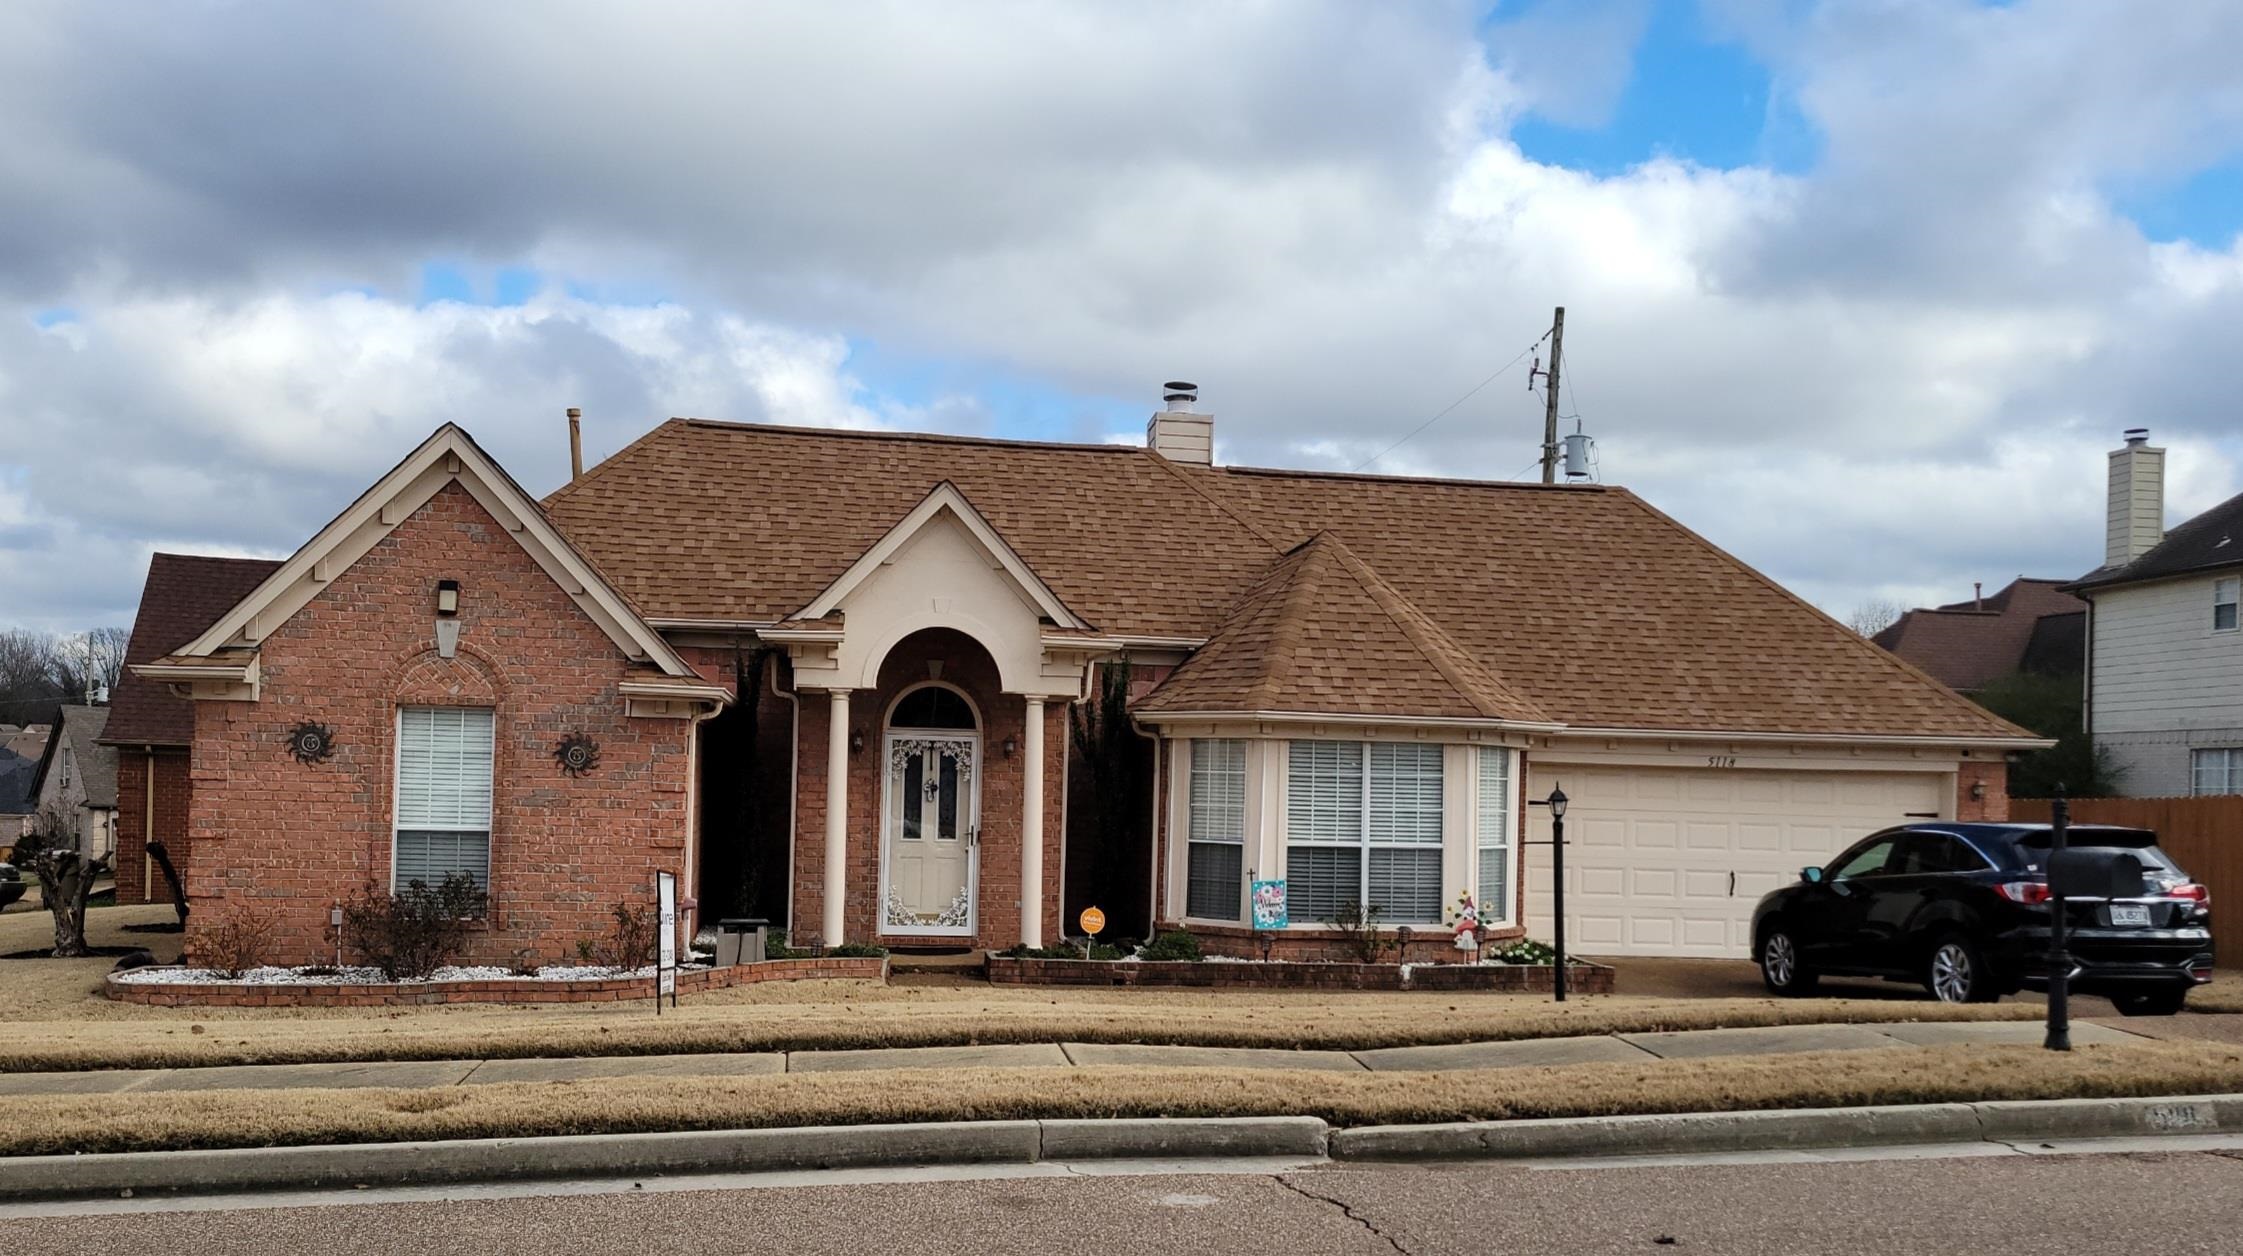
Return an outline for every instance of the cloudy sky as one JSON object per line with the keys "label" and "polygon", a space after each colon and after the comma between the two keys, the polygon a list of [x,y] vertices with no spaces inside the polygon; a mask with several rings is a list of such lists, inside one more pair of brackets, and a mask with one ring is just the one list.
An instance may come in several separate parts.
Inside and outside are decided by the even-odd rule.
{"label": "cloudy sky", "polygon": [[2103,452],[2136,423],[2170,448],[2176,521],[2243,488],[2243,0],[2136,6],[2101,0],[1509,0],[1501,5],[1272,4],[69,4],[0,5],[0,621],[55,629],[128,622],[150,550],[285,554],[439,422],[462,422],[537,492],[566,476],[563,407],[582,405],[595,458],[672,414],[1089,440],[1138,435],[1165,378],[1200,381],[1224,462],[1519,479],[1535,459],[1542,411],[1522,361],[1412,439],[1387,447],[1508,363],[1568,307],[1566,411],[1599,440],[1600,470],[1838,614],[1873,596],[1945,601],[2018,574],[2075,575],[2099,561]]}

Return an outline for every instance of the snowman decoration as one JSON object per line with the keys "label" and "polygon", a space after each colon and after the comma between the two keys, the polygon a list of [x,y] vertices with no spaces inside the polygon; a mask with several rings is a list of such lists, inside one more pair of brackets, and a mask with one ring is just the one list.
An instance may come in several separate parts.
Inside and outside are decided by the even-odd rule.
{"label": "snowman decoration", "polygon": [[1456,908],[1454,946],[1465,956],[1465,962],[1477,962],[1479,948],[1479,913],[1473,897],[1468,890],[1459,895]]}

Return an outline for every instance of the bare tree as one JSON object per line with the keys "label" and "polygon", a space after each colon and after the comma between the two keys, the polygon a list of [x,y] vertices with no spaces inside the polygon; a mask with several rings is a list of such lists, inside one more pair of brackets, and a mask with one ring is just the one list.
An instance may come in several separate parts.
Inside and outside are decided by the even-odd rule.
{"label": "bare tree", "polygon": [[122,677],[130,634],[129,628],[107,626],[90,629],[82,635],[83,670],[90,700],[92,692],[113,693]]}
{"label": "bare tree", "polygon": [[1906,608],[1893,598],[1873,597],[1863,601],[1845,618],[1846,625],[1863,637],[1870,637],[1897,622],[1906,612]]}
{"label": "bare tree", "polygon": [[72,692],[71,673],[53,636],[24,629],[0,629],[0,722],[29,723],[47,718],[55,705],[63,700]]}
{"label": "bare tree", "polygon": [[55,945],[52,955],[57,958],[85,957],[91,953],[85,936],[87,904],[98,876],[108,871],[107,858],[87,859],[81,852],[76,809],[50,803],[33,817],[29,831],[15,845],[16,864],[32,873],[40,885],[43,901],[53,917]]}

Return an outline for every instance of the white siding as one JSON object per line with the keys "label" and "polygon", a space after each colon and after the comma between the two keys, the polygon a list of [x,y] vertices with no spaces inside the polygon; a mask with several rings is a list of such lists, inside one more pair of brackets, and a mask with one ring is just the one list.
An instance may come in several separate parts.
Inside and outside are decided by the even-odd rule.
{"label": "white siding", "polygon": [[2213,630],[2213,575],[2107,590],[2094,598],[2091,731],[2124,770],[2122,792],[2136,797],[2188,794],[2188,751],[2195,746],[2243,744],[2243,632]]}

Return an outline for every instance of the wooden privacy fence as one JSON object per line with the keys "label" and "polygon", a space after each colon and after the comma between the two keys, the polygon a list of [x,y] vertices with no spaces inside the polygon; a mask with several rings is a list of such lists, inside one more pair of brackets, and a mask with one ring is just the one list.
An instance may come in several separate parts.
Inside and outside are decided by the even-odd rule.
{"label": "wooden privacy fence", "polygon": [[[2157,833],[2160,847],[2211,893],[2217,961],[2224,967],[2243,967],[2243,795],[2165,798],[2087,798],[2071,800],[2070,813],[2073,823],[2094,823],[2148,829]],[[2011,818],[2021,822],[2045,822],[2051,818],[2049,800],[2014,799],[2010,805]]]}

